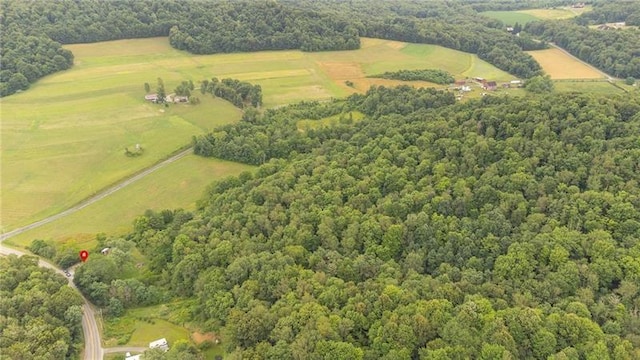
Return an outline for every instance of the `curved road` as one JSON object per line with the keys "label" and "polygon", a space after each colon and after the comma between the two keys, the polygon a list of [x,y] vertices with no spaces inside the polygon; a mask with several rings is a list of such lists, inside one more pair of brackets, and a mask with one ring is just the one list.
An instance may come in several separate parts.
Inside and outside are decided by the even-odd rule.
{"label": "curved road", "polygon": [[[191,152],[192,148],[189,148],[113,186],[104,190],[74,206],[62,212],[31,224],[8,232],[0,235],[0,255],[5,255],[14,254],[18,256],[27,255],[27,253],[14,249],[3,246],[2,241],[27,231],[49,223],[69,215],[84,208],[133,183],[161,168],[185,156]],[[82,325],[85,342],[84,355],[84,360],[102,360],[104,353],[125,352],[141,352],[147,349],[140,347],[120,347],[104,349],[101,346],[101,341],[93,307],[87,299],[81,295],[84,299]],[[38,263],[42,267],[49,268],[64,276],[64,272],[54,265],[40,258]],[[73,271],[68,279],[70,286],[77,290],[73,281]]]}

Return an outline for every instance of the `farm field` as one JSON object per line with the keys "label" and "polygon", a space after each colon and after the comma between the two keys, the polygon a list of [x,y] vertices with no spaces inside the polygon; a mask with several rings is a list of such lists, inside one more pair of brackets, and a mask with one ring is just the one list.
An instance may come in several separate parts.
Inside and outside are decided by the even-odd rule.
{"label": "farm field", "polygon": [[495,19],[502,21],[506,25],[514,25],[516,22],[522,25],[526,24],[526,23],[540,20],[540,18],[530,14],[525,13],[521,11],[486,11],[479,14]]}
{"label": "farm field", "polygon": [[605,78],[602,74],[591,66],[586,65],[562,52],[561,50],[554,48],[549,49],[526,52],[529,54],[538,62],[546,73],[553,79],[594,79]]}
{"label": "farm field", "polygon": [[116,236],[131,231],[133,220],[147,209],[159,210],[181,208],[193,211],[196,202],[201,196],[207,185],[216,180],[232,175],[237,175],[243,171],[251,170],[253,166],[193,155],[189,155],[160,169],[146,177],[81,210],[66,217],[34,229],[9,239],[7,243],[21,247],[27,247],[33,239],[52,239],[60,244],[69,242],[85,248],[93,248],[95,244],[95,234],[102,232]]}
{"label": "farm field", "polygon": [[[261,85],[263,89],[265,108],[307,99],[319,100],[343,96],[356,91],[365,91],[372,84],[397,85],[402,81],[365,78],[370,74],[401,69],[438,68],[448,71],[457,77],[474,76],[507,80],[513,77],[470,54],[431,45],[419,45],[375,39],[362,39],[362,49],[351,51],[305,53],[298,51],[274,51],[245,54],[193,55],[170,48],[167,38],[150,38],[64,46],[75,54],[75,64],[72,69],[49,76],[36,83],[27,91],[0,100],[3,118],[1,129],[2,181],[1,230],[6,231],[38,220],[61,211],[112,184],[163,159],[190,142],[191,137],[219,125],[240,120],[241,112],[227,102],[196,94],[203,101],[199,106],[173,105],[167,108],[144,102],[143,84],[148,81],[154,89],[158,77],[162,78],[169,93],[180,81],[191,79],[195,82],[215,76],[237,78]],[[145,151],[142,156],[131,158],[124,156],[124,147],[132,148],[139,143]],[[182,180],[189,181],[191,171],[184,171]],[[345,80],[354,81],[355,89],[344,85]],[[155,200],[160,208],[170,207]],[[430,87],[430,83],[411,83]],[[198,196],[203,189],[194,189]],[[170,206],[188,206],[184,203]]]}
{"label": "farm field", "polygon": [[523,25],[529,22],[540,20],[549,20],[566,19],[574,17],[585,11],[589,11],[590,7],[583,8],[564,8],[542,9],[532,9],[512,11],[489,11],[481,12],[482,15],[502,21],[506,25],[513,25],[517,22],[522,25]]}

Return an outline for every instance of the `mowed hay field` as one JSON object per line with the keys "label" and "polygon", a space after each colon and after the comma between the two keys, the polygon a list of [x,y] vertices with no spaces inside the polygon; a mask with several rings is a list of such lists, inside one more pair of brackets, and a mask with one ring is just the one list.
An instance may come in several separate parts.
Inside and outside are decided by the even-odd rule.
{"label": "mowed hay field", "polygon": [[[402,69],[439,68],[450,72],[457,77],[474,76],[507,80],[512,77],[470,54],[431,45],[418,45],[375,39],[362,39],[362,49],[351,51],[309,53],[286,51],[209,55],[194,55],[171,48],[167,38],[151,38],[65,46],[75,54],[75,64],[72,69],[46,77],[24,92],[0,100],[2,111],[1,133],[2,179],[1,230],[6,231],[38,220],[68,208],[96,192],[159,161],[189,143],[192,137],[217,126],[240,120],[241,112],[227,102],[197,94],[203,102],[198,106],[172,105],[168,108],[144,102],[144,85],[147,81],[155,89],[157,77],[163,78],[168,93],[181,81],[190,79],[195,82],[212,77],[240,79],[261,85],[263,89],[265,108],[303,100],[320,100],[344,96],[356,91],[364,91],[372,84],[396,85],[403,82],[366,78],[366,75]],[[132,148],[139,143],[144,150],[143,156],[132,158],[124,156],[124,147]],[[345,85],[344,80],[352,80],[356,85],[355,89]],[[180,174],[187,180],[191,172],[187,169]],[[158,203],[153,197],[147,199],[149,206]],[[424,86],[434,85],[429,83],[413,83]],[[165,180],[151,176],[158,183]],[[194,189],[199,195],[203,189]]]}
{"label": "mowed hay field", "polygon": [[538,62],[546,73],[553,79],[593,79],[604,78],[604,75],[596,69],[581,62],[575,59],[556,48],[549,49],[526,52],[529,54]]}
{"label": "mowed hay field", "polygon": [[95,234],[102,232],[112,235],[120,235],[132,230],[134,218],[143,214],[148,209],[157,210],[182,208],[193,211],[197,200],[201,198],[206,187],[215,180],[237,175],[244,171],[252,171],[253,166],[210,158],[206,158],[191,154],[168,165],[105,198],[86,207],[66,217],[26,232],[7,240],[9,244],[21,247],[28,247],[33,239],[51,239],[61,244],[69,242],[85,248],[92,248],[95,244]]}

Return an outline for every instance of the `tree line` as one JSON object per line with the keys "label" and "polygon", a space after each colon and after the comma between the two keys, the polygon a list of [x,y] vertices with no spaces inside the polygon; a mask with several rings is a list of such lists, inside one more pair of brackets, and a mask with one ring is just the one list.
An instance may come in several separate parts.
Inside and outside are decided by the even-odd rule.
{"label": "tree line", "polygon": [[328,0],[315,2],[263,1],[256,2],[217,0],[198,2],[171,0],[162,1],[152,0],[107,2],[95,0],[50,3],[2,1],[0,22],[5,32],[1,53],[4,71],[0,75],[0,95],[5,96],[27,88],[29,84],[46,75],[72,67],[73,55],[59,44],[81,43],[130,38],[168,36],[173,47],[199,54],[227,52],[290,49],[306,51],[345,50],[360,48],[360,36],[377,37],[394,40],[435,44],[473,53],[502,69],[520,77],[527,78],[539,74],[540,68],[533,58],[523,52],[520,44],[502,29],[499,20],[479,20],[474,9],[461,4],[438,1],[430,2],[428,10],[418,2],[404,1],[390,7],[381,0],[336,3]]}
{"label": "tree line", "polygon": [[235,79],[227,78],[220,80],[214,76],[211,80],[206,79],[200,82],[200,87],[201,93],[205,94],[209,93],[215,97],[219,97],[230,102],[235,106],[241,109],[248,107],[260,107],[262,104],[262,90],[260,85],[254,85],[248,82],[242,81]]}
{"label": "tree line", "polygon": [[402,70],[391,72],[386,72],[381,74],[368,76],[374,78],[381,78],[398,80],[409,81],[426,81],[444,85],[454,83],[456,79],[451,74],[443,70],[435,69],[420,69],[418,70]]}
{"label": "tree line", "polygon": [[[392,89],[376,88],[355,98],[323,104],[305,103],[274,110],[216,134],[226,139],[215,144],[222,146],[239,138],[262,140],[265,152],[289,136],[309,144],[304,152],[293,148],[252,171],[211,184],[194,212],[149,212],[135,220],[133,232],[127,236],[151,260],[151,270],[174,296],[195,298],[193,318],[207,329],[222,333],[231,358],[292,359],[300,358],[417,359],[517,358],[522,359],[630,359],[640,356],[640,318],[635,310],[640,304],[640,245],[637,240],[640,229],[640,148],[635,134],[640,131],[640,98],[569,94],[533,95],[523,98],[489,96],[464,103],[403,107],[419,93],[414,89],[404,87]],[[357,108],[367,116],[358,123],[306,131],[275,131],[293,127],[296,119],[322,118]],[[445,94],[423,94],[425,101]],[[288,118],[288,125],[275,125]]]}
{"label": "tree line", "polygon": [[82,326],[82,298],[68,284],[66,279],[52,270],[38,267],[38,258],[31,256],[10,256],[0,257],[0,354],[6,359],[74,359],[78,357],[82,348],[83,331]]}

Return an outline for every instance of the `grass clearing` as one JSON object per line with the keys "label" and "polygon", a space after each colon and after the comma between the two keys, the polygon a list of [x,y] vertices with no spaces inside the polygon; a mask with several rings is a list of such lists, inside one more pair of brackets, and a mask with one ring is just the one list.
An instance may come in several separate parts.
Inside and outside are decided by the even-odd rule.
{"label": "grass clearing", "polygon": [[561,7],[561,8],[532,9],[511,11],[488,11],[482,12],[479,14],[502,21],[506,25],[514,26],[516,22],[522,25],[524,25],[530,22],[542,20],[551,20],[568,19],[579,15],[582,13],[591,9],[590,7],[580,8]]}
{"label": "grass clearing", "polygon": [[352,111],[348,113],[339,114],[321,119],[317,120],[307,119],[298,121],[297,124],[298,130],[303,131],[311,129],[315,129],[337,125],[342,121],[350,121],[353,123],[360,121],[364,118],[364,114],[358,111]]}
{"label": "grass clearing", "polygon": [[[171,48],[167,38],[148,38],[64,46],[75,54],[74,68],[42,78],[27,91],[0,100],[2,111],[1,135],[2,177],[0,188],[2,196],[0,230],[7,231],[57,213],[118,181],[159,161],[190,142],[192,136],[240,119],[241,112],[226,102],[196,93],[203,102],[198,106],[172,105],[168,108],[145,102],[143,83],[148,82],[154,89],[157,77],[162,77],[169,93],[180,81],[191,79],[195,82],[210,77],[234,77],[261,85],[263,89],[265,108],[303,100],[321,100],[348,95],[356,91],[366,91],[370,85],[397,85],[405,82],[380,79],[366,79],[367,75],[403,69],[439,68],[459,77],[478,76],[497,80],[513,78],[470,54],[431,45],[422,45],[375,39],[362,39],[362,48],[358,50],[309,53],[298,51],[270,51],[254,53],[195,55]],[[119,199],[120,203],[97,210],[98,218],[88,212],[74,218],[76,222],[95,225],[62,225],[47,237],[60,238],[72,235],[79,240],[86,231],[105,231],[120,228],[127,216],[116,219],[131,204]],[[171,201],[171,195],[149,196],[143,207],[184,207],[193,201],[182,196],[183,201]],[[184,168],[181,175],[170,178],[177,183],[192,182],[194,194],[201,194],[204,180],[190,178],[195,170]],[[132,148],[139,143],[145,151],[142,156],[131,158],[124,156],[124,147]],[[410,82],[416,86],[433,86],[426,82]],[[345,80],[354,81],[355,89],[344,85]],[[137,204],[144,195],[135,195],[131,201]],[[151,177],[163,183],[163,178]]]}
{"label": "grass clearing", "polygon": [[599,79],[604,77],[601,73],[592,67],[585,64],[571,57],[560,50],[555,48],[549,49],[526,52],[529,54],[538,62],[546,73],[549,74],[552,79]]}
{"label": "grass clearing", "polygon": [[124,315],[118,318],[105,319],[104,326],[104,341],[105,347],[122,346],[148,346],[149,342],[162,338],[166,338],[170,347],[176,340],[186,340],[191,342],[190,332],[183,322],[186,314],[180,314],[189,306],[188,301],[178,301],[171,303],[139,308],[131,309],[127,310]]}

